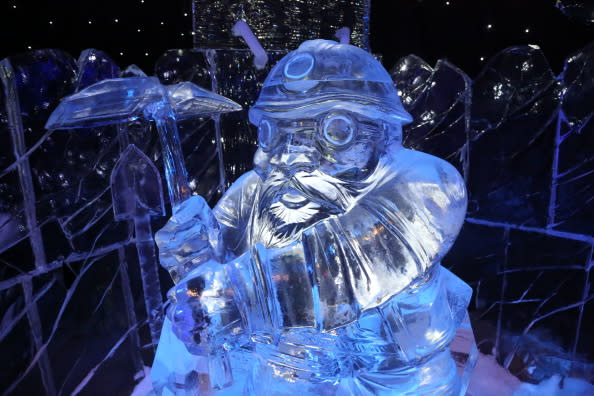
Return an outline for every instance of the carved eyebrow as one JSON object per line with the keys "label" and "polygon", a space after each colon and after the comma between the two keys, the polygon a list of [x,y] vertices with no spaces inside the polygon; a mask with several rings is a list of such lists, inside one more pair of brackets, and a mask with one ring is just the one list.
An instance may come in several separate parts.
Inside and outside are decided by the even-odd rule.
{"label": "carved eyebrow", "polygon": [[305,127],[314,127],[318,125],[318,120],[314,119],[304,119],[300,120],[281,120],[277,122],[277,124],[280,128],[287,129],[297,129]]}
{"label": "carved eyebrow", "polygon": [[365,122],[365,121],[359,123],[359,134],[362,135],[369,136],[377,134],[383,132],[384,128],[383,123],[369,120],[369,121]]}

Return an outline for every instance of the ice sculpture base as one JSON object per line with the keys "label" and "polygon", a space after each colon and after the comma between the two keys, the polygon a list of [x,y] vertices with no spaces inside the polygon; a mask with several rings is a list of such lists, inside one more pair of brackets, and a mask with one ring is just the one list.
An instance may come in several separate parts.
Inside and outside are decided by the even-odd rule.
{"label": "ice sculpture base", "polygon": [[478,350],[476,344],[468,313],[466,314],[462,323],[457,330],[453,340],[449,347],[452,356],[456,364],[459,378],[460,378],[460,388],[459,393],[461,396],[466,394],[470,381],[471,376],[478,359]]}
{"label": "ice sculpture base", "polygon": [[[478,355],[466,308],[471,291],[467,285],[445,268],[437,267],[432,280],[388,301],[382,309],[381,317],[389,311],[396,311],[408,321],[404,325],[409,343],[399,342],[395,349],[403,355],[418,356],[412,364],[403,364],[402,359],[394,355],[378,353],[374,357],[369,350],[359,351],[360,346],[352,345],[352,356],[343,355],[337,367],[341,372],[333,379],[326,375],[316,376],[314,366],[321,364],[313,358],[298,359],[299,352],[312,354],[307,348],[287,341],[291,336],[281,337],[281,345],[277,347],[257,344],[233,350],[227,355],[203,357],[190,354],[180,340],[173,334],[169,320],[165,321],[151,376],[156,395],[214,395],[218,396],[259,395],[287,396],[324,395],[338,396],[355,394],[366,395],[464,395]],[[422,342],[428,337],[427,333],[422,337],[414,333],[416,326],[434,328],[434,339],[442,338],[446,347],[425,352],[427,347]],[[445,313],[459,326],[449,336],[439,328]],[[356,365],[361,356],[377,359],[376,367],[372,370]],[[353,331],[345,327],[330,336],[337,336],[337,341]],[[366,325],[373,323],[375,314],[368,314]],[[312,365],[301,371],[295,371],[296,365]],[[392,334],[393,339],[399,339],[403,334]],[[293,345],[293,350],[286,352],[286,345]],[[305,380],[301,373],[309,373],[309,380]],[[411,310],[414,314],[406,316],[406,312]],[[321,357],[327,351],[321,351]]]}

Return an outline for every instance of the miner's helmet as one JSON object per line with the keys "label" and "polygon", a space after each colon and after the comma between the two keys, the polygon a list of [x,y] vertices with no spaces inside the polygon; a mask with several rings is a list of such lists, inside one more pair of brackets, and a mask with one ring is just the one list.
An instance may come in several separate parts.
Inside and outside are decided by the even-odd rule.
{"label": "miner's helmet", "polygon": [[366,117],[400,125],[410,123],[413,119],[404,109],[390,76],[381,64],[369,53],[355,46],[324,40],[311,40],[303,43],[297,50],[293,51],[279,61],[272,69],[264,83],[259,98],[249,112],[249,120],[255,125],[259,125],[263,118],[280,118],[284,119],[311,118],[327,110],[352,112],[362,114]]}

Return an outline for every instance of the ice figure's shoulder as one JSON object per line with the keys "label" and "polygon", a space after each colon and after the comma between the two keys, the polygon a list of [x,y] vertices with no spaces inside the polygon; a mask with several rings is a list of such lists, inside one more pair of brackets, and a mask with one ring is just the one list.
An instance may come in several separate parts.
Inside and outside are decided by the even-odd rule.
{"label": "ice figure's shoulder", "polygon": [[445,160],[423,152],[402,148],[388,157],[387,167],[390,168],[388,172],[392,175],[390,184],[397,188],[410,188],[431,187],[438,188],[453,199],[458,200],[466,200],[466,192],[465,183],[462,177],[455,167]]}
{"label": "ice figure's shoulder", "polygon": [[[467,198],[464,180],[456,168],[443,159],[422,152],[405,149],[401,149],[393,153],[387,166],[389,176],[368,204],[372,208],[387,207],[397,211],[401,214],[400,220],[405,219],[410,223],[407,229],[414,230],[413,234],[424,241],[425,252],[429,252],[433,263],[438,261],[449,249],[453,243],[464,221],[467,205]],[[434,243],[430,249],[430,242]]]}
{"label": "ice figure's shoulder", "polygon": [[261,183],[261,179],[259,175],[253,170],[249,171],[238,178],[227,190],[221,200],[223,200],[228,197],[236,197],[239,195],[245,196],[249,196],[255,193],[255,191]]}
{"label": "ice figure's shoulder", "polygon": [[214,208],[215,215],[221,218],[221,211],[229,213],[235,213],[238,209],[238,207],[250,207],[261,183],[261,177],[253,170],[244,174],[240,177],[230,186]]}
{"label": "ice figure's shoulder", "polygon": [[240,188],[244,188],[261,184],[261,177],[253,170],[252,170],[245,173],[238,178],[231,186],[228,191]]}

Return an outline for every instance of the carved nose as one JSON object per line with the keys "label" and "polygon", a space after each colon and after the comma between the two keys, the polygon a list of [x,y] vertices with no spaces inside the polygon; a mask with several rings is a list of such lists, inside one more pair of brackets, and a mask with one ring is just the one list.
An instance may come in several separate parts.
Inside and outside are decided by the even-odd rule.
{"label": "carved nose", "polygon": [[320,153],[315,147],[315,143],[311,136],[312,131],[302,131],[299,133],[288,134],[287,139],[283,148],[279,153],[272,158],[271,164],[278,167],[287,175],[291,176],[300,171],[311,172],[319,167]]}
{"label": "carved nose", "polygon": [[319,164],[319,153],[314,149],[288,147],[285,151],[276,156],[271,162],[272,164],[277,166],[285,173],[291,176],[300,171],[311,172],[318,168]]}

